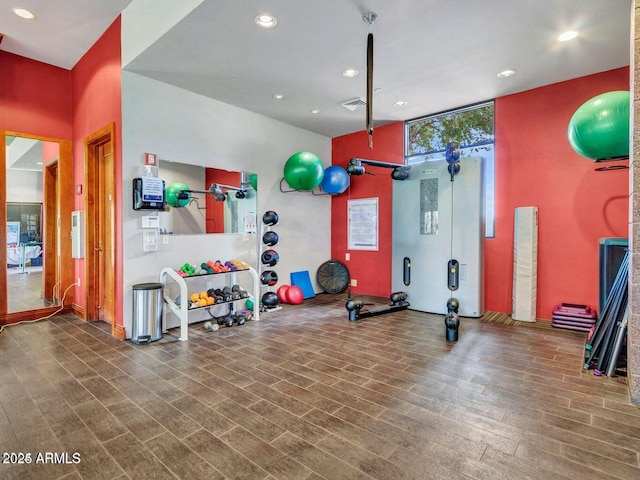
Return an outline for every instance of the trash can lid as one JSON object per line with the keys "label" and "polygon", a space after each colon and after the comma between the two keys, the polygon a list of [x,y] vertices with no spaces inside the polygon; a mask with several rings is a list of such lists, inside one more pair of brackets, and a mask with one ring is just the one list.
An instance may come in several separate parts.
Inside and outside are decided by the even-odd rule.
{"label": "trash can lid", "polygon": [[133,290],[151,290],[160,289],[164,286],[163,285],[162,283],[142,283],[138,284],[134,284],[132,287]]}

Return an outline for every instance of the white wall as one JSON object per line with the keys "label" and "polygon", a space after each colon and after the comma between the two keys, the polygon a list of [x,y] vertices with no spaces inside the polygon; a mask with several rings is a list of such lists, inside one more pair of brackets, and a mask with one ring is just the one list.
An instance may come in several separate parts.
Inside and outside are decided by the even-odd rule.
{"label": "white wall", "polygon": [[121,19],[122,43],[122,66],[126,67],[132,60],[149,47],[170,29],[198,6],[204,0],[133,0],[122,13]]}
{"label": "white wall", "polygon": [[28,203],[43,203],[43,173],[34,171],[24,170],[7,169],[6,196],[7,202]]}
{"label": "white wall", "polygon": [[170,236],[168,245],[160,244],[158,252],[143,252],[141,222],[144,211],[133,211],[131,189],[132,179],[143,174],[143,153],[156,153],[158,158],[230,170],[254,172],[258,174],[258,217],[266,210],[276,210],[281,221],[274,228],[281,240],[275,248],[281,257],[276,269],[281,283],[289,284],[289,272],[308,270],[317,293],[320,289],[314,279],[319,265],[330,258],[331,247],[330,196],[315,196],[307,192],[281,193],[280,187],[285,161],[296,151],[310,151],[316,153],[327,167],[331,162],[331,139],[130,72],[122,71],[123,147],[123,224],[124,324],[128,337],[131,332],[132,284],[157,281],[163,266],[178,268],[186,262],[199,264],[207,260],[241,258],[257,269],[261,235],[226,234]]}

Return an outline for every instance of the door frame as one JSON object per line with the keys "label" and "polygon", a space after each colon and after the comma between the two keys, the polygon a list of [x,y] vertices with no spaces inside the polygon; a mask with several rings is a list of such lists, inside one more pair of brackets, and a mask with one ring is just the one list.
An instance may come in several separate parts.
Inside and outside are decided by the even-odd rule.
{"label": "door frame", "polygon": [[[115,201],[115,124],[112,122],[88,136],[83,141],[84,153],[84,181],[85,239],[84,243],[85,251],[84,268],[85,320],[99,320],[99,313],[98,308],[101,304],[99,282],[104,282],[105,286],[110,286],[115,296],[115,211],[112,212],[112,220],[110,228],[110,238],[105,240],[110,242],[111,248],[107,249],[109,258],[106,258],[104,271],[100,271],[100,266],[96,248],[99,248],[99,225],[105,225],[105,217],[101,213],[99,202],[100,198],[99,190],[101,182],[109,187],[104,193]],[[123,338],[124,330],[116,324],[115,297],[105,315],[111,320],[111,334],[119,338]],[[111,161],[101,168],[99,155],[100,147],[109,142],[111,143]],[[110,176],[112,181],[104,182],[106,176]]]}
{"label": "door frame", "polygon": [[[0,199],[0,225],[4,225],[6,221],[6,143],[5,139],[7,135],[58,143],[59,149],[57,175],[53,181],[44,186],[49,190],[44,192],[43,201],[48,213],[55,212],[55,224],[58,228],[53,232],[54,238],[50,237],[51,233],[45,232],[44,244],[45,254],[45,262],[47,262],[47,251],[56,253],[58,257],[58,264],[54,269],[56,276],[55,283],[59,285],[60,291],[65,292],[60,299],[61,304],[37,309],[15,312],[7,312],[7,273],[5,268],[6,262],[6,248],[0,248],[0,280],[0,325],[40,319],[58,314],[73,313],[74,292],[72,288],[73,282],[73,262],[71,256],[71,245],[70,236],[62,232],[71,232],[71,213],[73,206],[73,196],[61,192],[70,192],[73,188],[73,165],[72,142],[68,140],[27,134],[19,132],[0,130]],[[0,228],[0,245],[6,245],[6,232],[4,228]],[[44,270],[48,273],[50,265],[44,264]]]}

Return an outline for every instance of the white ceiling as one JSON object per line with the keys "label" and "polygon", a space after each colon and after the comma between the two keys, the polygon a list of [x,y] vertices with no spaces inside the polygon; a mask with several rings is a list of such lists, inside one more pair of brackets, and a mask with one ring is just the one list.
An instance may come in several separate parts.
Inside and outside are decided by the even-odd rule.
{"label": "white ceiling", "polygon": [[[338,104],[344,100],[366,96],[366,37],[370,27],[361,18],[367,10],[379,15],[372,29],[374,37],[374,87],[382,89],[374,95],[373,110],[375,125],[414,118],[565,80],[629,65],[631,0],[395,0],[241,0],[206,0],[131,63],[125,69],[331,137],[365,129],[365,109],[350,112]],[[0,0],[0,32],[5,34],[0,49],[70,69],[130,2],[126,0]],[[255,16],[266,11],[279,20],[275,29],[261,30],[254,23]],[[28,23],[15,17],[10,9],[18,4],[32,8],[38,19]],[[560,33],[571,28],[580,32],[575,40],[561,44],[555,40]],[[515,76],[500,80],[495,74],[509,67],[518,70]],[[361,75],[351,79],[341,76],[345,68],[357,68]],[[275,92],[286,95],[282,101],[272,99]],[[408,102],[404,107],[393,106],[399,100]],[[309,112],[317,107],[319,114]]]}

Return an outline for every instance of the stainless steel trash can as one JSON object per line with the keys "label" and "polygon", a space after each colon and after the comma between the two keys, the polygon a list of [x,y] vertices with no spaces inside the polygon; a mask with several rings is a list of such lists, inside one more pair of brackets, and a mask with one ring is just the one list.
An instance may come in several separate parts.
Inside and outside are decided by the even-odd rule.
{"label": "stainless steel trash can", "polygon": [[133,319],[131,341],[137,344],[144,344],[159,340],[163,337],[162,330],[163,300],[163,285],[160,283],[142,283],[133,285]]}

